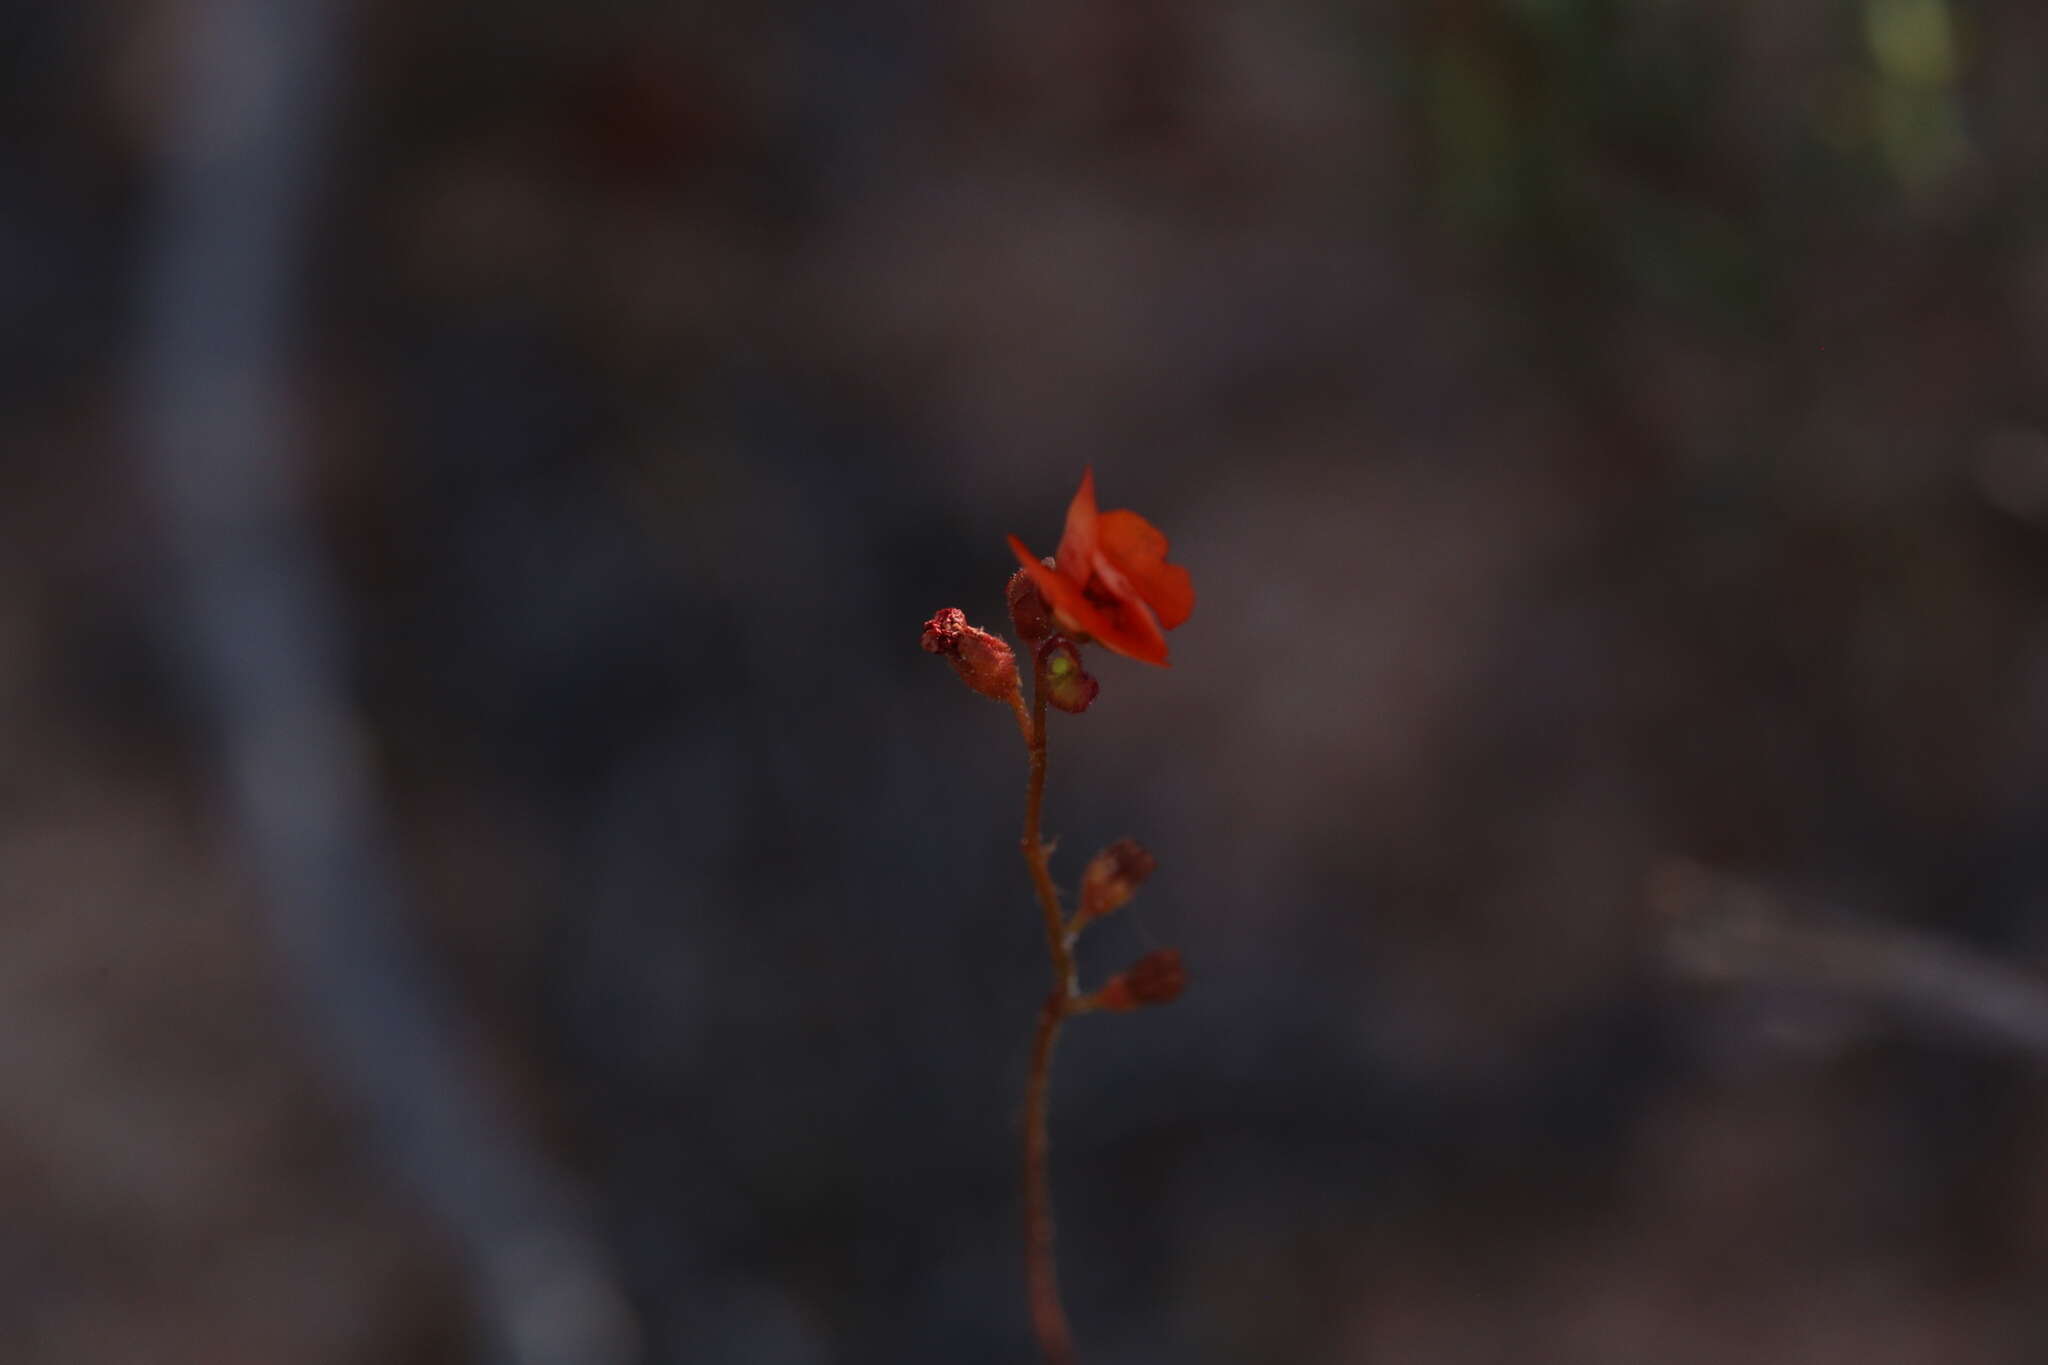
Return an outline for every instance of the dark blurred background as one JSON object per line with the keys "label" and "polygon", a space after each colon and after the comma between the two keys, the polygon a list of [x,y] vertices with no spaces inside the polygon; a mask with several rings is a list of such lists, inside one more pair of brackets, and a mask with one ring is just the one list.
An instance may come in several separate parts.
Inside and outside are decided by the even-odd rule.
{"label": "dark blurred background", "polygon": [[[1095,846],[1135,833],[1162,871],[1085,954],[1093,978],[1160,944],[1184,950],[1193,986],[1174,1007],[1076,1026],[1055,1077],[1054,1170],[1068,1302],[1089,1362],[1963,1363],[2048,1359],[2048,1099],[2035,1054],[1803,988],[1712,990],[1670,972],[1652,889],[1674,864],[1866,926],[1925,932],[2023,970],[2048,953],[2048,80],[2048,11],[2031,0],[1043,0],[1039,4],[352,3],[281,63],[249,4],[81,1],[9,8],[0,34],[0,1360],[42,1365],[505,1361],[1026,1362],[1015,1129],[1044,953],[1016,846],[1024,761],[1011,721],[916,647],[934,608],[1001,625],[1008,531],[1049,552],[1080,471],[1167,530],[1200,595],[1167,671],[1104,657],[1095,708],[1054,722],[1049,821],[1069,881]],[[182,479],[236,400],[191,394],[209,317],[268,319],[222,351],[282,415],[205,486]],[[492,1218],[513,1207],[582,1270],[583,1310],[529,1293]],[[276,108],[267,166],[206,143],[208,102],[243,78]],[[540,1302],[608,1347],[504,1342],[504,1317]]]}

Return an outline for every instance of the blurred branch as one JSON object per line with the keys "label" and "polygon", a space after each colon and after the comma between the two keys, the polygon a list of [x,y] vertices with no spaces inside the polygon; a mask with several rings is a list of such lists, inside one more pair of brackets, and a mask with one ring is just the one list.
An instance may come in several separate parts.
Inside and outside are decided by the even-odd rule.
{"label": "blurred branch", "polygon": [[183,89],[162,150],[161,218],[145,280],[132,435],[179,574],[180,636],[209,714],[235,831],[256,867],[276,931],[319,1039],[342,1079],[368,1111],[383,1145],[465,1257],[495,1350],[515,1365],[612,1365],[635,1358],[631,1323],[601,1250],[567,1191],[491,1108],[458,1041],[440,987],[408,932],[403,895],[342,684],[335,594],[298,503],[286,388],[309,201],[320,176],[340,48],[336,5],[320,0],[212,0],[189,10]]}
{"label": "blurred branch", "polygon": [[1932,935],[1874,925],[1799,906],[1792,898],[1690,863],[1673,863],[1658,871],[1650,896],[1661,930],[1660,948],[1667,963],[1680,974],[1702,981],[1799,987],[1896,1010],[1965,1034],[2048,1055],[2048,983],[2031,973]]}

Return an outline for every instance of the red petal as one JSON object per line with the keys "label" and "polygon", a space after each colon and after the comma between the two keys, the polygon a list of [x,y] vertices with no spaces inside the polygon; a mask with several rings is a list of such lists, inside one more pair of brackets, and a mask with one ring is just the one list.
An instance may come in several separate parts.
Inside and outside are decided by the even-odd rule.
{"label": "red petal", "polygon": [[1093,563],[1097,547],[1098,510],[1091,467],[1084,468],[1082,482],[1070,503],[1062,536],[1055,557],[1055,565],[1080,581],[1086,578],[1086,566]]}
{"label": "red petal", "polygon": [[1169,630],[1187,621],[1195,600],[1188,570],[1165,562],[1168,538],[1141,515],[1123,508],[1101,514],[1097,520],[1098,552],[1110,561],[1128,580],[1139,596],[1157,613],[1161,625]]}
{"label": "red petal", "polygon": [[1065,629],[1087,635],[1113,651],[1141,661],[1164,666],[1169,661],[1165,636],[1145,605],[1135,598],[1118,599],[1105,604],[1088,597],[1082,585],[1033,556],[1018,538],[1010,535],[1007,543]]}
{"label": "red petal", "polygon": [[1148,608],[1134,599],[1120,602],[1108,609],[1096,608],[1096,621],[1088,631],[1098,642],[1113,651],[1138,660],[1160,666],[1168,666],[1169,654],[1166,638]]}

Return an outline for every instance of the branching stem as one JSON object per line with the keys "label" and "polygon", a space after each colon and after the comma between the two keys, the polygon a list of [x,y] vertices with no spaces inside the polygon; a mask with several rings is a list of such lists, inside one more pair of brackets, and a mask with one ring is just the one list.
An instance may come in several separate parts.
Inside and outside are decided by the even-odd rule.
{"label": "branching stem", "polygon": [[1029,748],[1030,764],[1022,848],[1042,912],[1053,985],[1038,1018],[1031,1054],[1024,1123],[1023,1158],[1024,1209],[1027,1274],[1032,1323],[1046,1365],[1073,1365],[1077,1358],[1058,1286],[1049,1169],[1049,1084],[1051,1063],[1061,1026],[1078,998],[1076,972],[1057,889],[1050,875],[1047,847],[1042,838],[1041,817],[1047,764],[1045,645],[1033,650],[1033,694],[1028,718],[1020,695],[1012,702]]}

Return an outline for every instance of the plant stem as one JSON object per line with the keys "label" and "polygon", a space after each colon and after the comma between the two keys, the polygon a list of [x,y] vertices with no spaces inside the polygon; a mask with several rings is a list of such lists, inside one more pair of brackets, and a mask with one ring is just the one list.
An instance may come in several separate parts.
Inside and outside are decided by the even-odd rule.
{"label": "plant stem", "polygon": [[1023,1164],[1027,1277],[1032,1324],[1046,1365],[1072,1365],[1076,1359],[1069,1326],[1059,1292],[1054,1245],[1054,1225],[1049,1174],[1048,1095],[1051,1059],[1064,1015],[1064,1001],[1058,992],[1048,996],[1041,1010],[1034,1039],[1027,1093]]}
{"label": "plant stem", "polygon": [[1046,646],[1034,650],[1032,707],[1027,728],[1021,697],[1012,702],[1029,745],[1030,765],[1022,849],[1040,903],[1054,985],[1040,1012],[1033,1043],[1027,1087],[1023,1157],[1024,1204],[1027,1280],[1033,1327],[1046,1365],[1073,1365],[1076,1359],[1070,1330],[1058,1288],[1049,1169],[1048,1107],[1051,1060],[1061,1026],[1077,995],[1075,967],[1040,828],[1047,762],[1045,675]]}
{"label": "plant stem", "polygon": [[1041,815],[1047,764],[1046,704],[1044,666],[1047,652],[1043,647],[1034,654],[1032,711],[1028,735],[1030,762],[1025,825],[1021,845],[1039,902],[1056,991],[1065,999],[1077,994],[1074,962],[1067,939],[1059,895],[1049,870],[1048,851],[1041,837]]}

